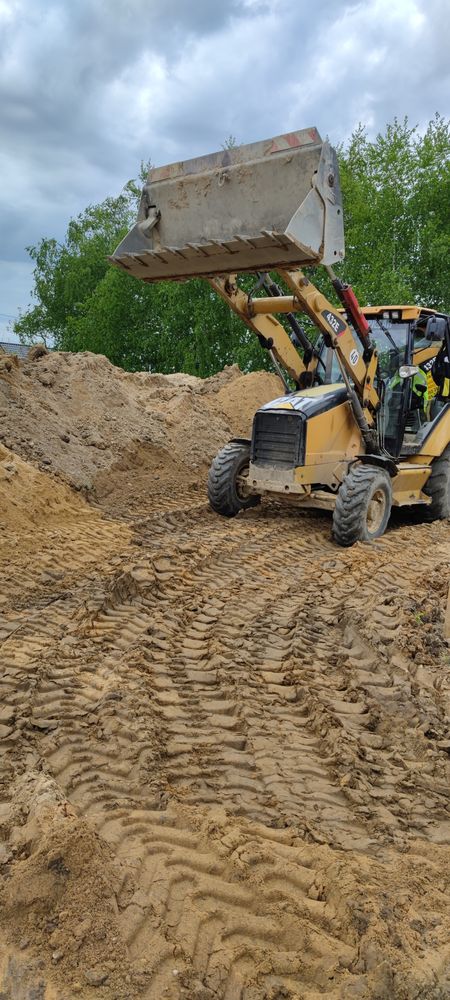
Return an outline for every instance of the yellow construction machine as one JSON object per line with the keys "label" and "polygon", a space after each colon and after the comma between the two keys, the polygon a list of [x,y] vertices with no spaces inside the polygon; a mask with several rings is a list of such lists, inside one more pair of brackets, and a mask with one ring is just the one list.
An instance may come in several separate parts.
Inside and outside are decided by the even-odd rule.
{"label": "yellow construction machine", "polygon": [[[386,530],[392,507],[421,505],[425,520],[450,517],[450,408],[449,397],[450,319],[445,313],[410,305],[360,307],[351,288],[336,277],[332,267],[344,257],[343,214],[336,151],[312,128],[150,170],[142,196],[137,222],[110,259],[112,263],[146,282],[204,277],[254,333],[269,354],[283,382],[285,393],[256,412],[251,439],[234,439],[224,446],[212,463],[208,483],[209,500],[214,511],[229,518],[258,503],[262,497],[287,498],[301,506],[333,510],[333,536],[341,546],[375,539]],[[342,306],[337,309],[299,268],[324,265]],[[320,335],[313,343],[297,319],[304,312]],[[252,291],[243,291],[240,275],[249,271],[255,275]]]}

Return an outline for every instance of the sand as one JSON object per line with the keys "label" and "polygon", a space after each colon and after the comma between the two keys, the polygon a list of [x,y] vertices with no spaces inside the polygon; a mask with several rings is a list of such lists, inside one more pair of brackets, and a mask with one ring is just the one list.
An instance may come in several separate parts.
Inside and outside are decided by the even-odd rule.
{"label": "sand", "polygon": [[207,509],[203,473],[213,453],[231,435],[249,433],[253,409],[280,391],[278,378],[262,373],[243,376],[235,367],[203,382],[188,376],[127,375],[94,355],[54,355],[0,370],[3,445],[0,449],[1,552],[0,865],[0,997],[4,1000],[126,1000],[348,1000],[444,1000],[450,994],[449,654],[443,628],[450,555],[449,523],[411,524],[403,515],[377,543],[339,550],[330,540],[330,518],[268,502],[228,522]]}
{"label": "sand", "polygon": [[184,478],[190,480],[201,470],[203,474],[219,447],[233,434],[240,436],[251,435],[252,415],[262,403],[284,393],[279,377],[263,372],[243,375],[235,365],[206,380],[187,375],[129,374],[113,366],[104,356],[85,353],[75,354],[54,352],[15,365],[12,358],[0,359],[0,442],[46,472],[52,471],[78,489],[91,490],[99,473],[109,470],[126,457],[133,456],[138,444],[141,459],[146,448],[150,450],[152,462],[155,448],[178,462],[178,471],[184,466]]}

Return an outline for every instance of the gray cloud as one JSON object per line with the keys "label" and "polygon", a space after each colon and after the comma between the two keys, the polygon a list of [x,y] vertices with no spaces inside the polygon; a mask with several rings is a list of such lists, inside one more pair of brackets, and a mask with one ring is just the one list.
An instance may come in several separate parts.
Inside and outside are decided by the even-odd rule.
{"label": "gray cloud", "polygon": [[13,314],[28,302],[23,283],[31,271],[24,248],[44,235],[63,237],[69,217],[109,194],[116,194],[129,177],[136,176],[141,159],[160,163],[217,149],[230,132],[243,142],[313,124],[335,141],[344,140],[361,120],[373,134],[395,116],[409,115],[412,124],[424,126],[436,110],[449,114],[450,72],[448,61],[450,31],[446,0],[368,0],[364,2],[292,0],[159,0],[39,0],[0,0],[0,260],[9,262],[0,266],[0,310]]}

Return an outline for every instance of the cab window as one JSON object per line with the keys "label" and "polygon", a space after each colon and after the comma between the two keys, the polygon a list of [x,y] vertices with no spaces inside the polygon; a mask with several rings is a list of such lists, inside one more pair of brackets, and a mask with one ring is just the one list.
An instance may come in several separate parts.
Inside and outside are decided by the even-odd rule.
{"label": "cab window", "polygon": [[377,348],[379,360],[379,369],[381,378],[385,379],[389,378],[397,372],[400,365],[404,363],[406,353],[409,324],[405,322],[394,321],[387,319],[371,318],[369,322],[371,333],[371,338]]}
{"label": "cab window", "polygon": [[[369,321],[371,338],[378,351],[380,374],[383,379],[388,379],[397,372],[400,365],[404,363],[406,351],[409,324],[405,322],[371,318]],[[319,368],[319,373],[325,372],[324,382],[329,383],[342,381],[342,376],[335,351],[323,345],[320,356],[322,364]]]}

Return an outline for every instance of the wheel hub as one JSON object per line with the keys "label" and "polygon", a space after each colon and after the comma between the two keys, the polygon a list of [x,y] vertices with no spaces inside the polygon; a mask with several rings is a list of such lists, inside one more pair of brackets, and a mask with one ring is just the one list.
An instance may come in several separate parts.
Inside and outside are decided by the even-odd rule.
{"label": "wheel hub", "polygon": [[247,499],[250,493],[249,482],[248,484],[249,470],[249,466],[244,467],[236,478],[236,490],[237,494],[240,499]]}
{"label": "wheel hub", "polygon": [[368,506],[367,517],[367,529],[370,534],[375,534],[379,529],[384,517],[386,508],[386,496],[383,490],[379,488],[374,491],[374,492]]}

